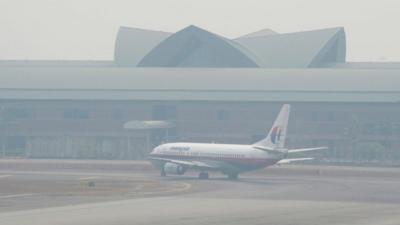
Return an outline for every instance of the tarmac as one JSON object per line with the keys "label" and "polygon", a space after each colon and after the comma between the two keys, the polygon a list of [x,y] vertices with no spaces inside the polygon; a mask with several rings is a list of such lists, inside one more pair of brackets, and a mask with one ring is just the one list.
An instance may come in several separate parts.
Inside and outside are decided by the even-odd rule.
{"label": "tarmac", "polygon": [[270,224],[278,225],[326,224],[400,224],[400,168],[344,167],[293,165],[274,167],[252,173],[242,174],[238,181],[230,181],[220,174],[211,174],[211,180],[197,180],[197,173],[189,173],[182,176],[170,176],[163,178],[146,162],[120,161],[17,160],[0,160],[0,225],[71,225],[91,224],[104,225],[149,224]]}

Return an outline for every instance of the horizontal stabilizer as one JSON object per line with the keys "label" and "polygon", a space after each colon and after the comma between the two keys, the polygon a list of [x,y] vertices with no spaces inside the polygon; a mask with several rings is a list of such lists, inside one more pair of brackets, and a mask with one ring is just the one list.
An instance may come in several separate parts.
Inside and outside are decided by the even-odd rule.
{"label": "horizontal stabilizer", "polygon": [[253,145],[253,148],[265,151],[277,151],[272,148],[265,146],[259,146]]}
{"label": "horizontal stabilizer", "polygon": [[278,149],[275,149],[264,146],[254,146],[253,144],[253,148],[267,152],[271,153],[272,154],[283,153],[285,152]]}
{"label": "horizontal stabilizer", "polygon": [[327,147],[317,147],[313,148],[308,148],[292,149],[288,150],[288,153],[296,153],[301,152],[312,151],[321,150],[325,150],[329,148]]}
{"label": "horizontal stabilizer", "polygon": [[303,161],[313,160],[315,158],[296,158],[292,159],[283,159],[277,162],[278,166],[280,164],[287,164],[292,162]]}

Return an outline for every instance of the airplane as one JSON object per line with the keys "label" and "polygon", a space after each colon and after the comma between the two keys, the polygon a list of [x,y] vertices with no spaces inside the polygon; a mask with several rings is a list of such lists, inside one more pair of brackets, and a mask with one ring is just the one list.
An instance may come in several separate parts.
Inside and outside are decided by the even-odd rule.
{"label": "airplane", "polygon": [[239,173],[261,169],[269,166],[289,163],[299,161],[311,160],[314,158],[287,158],[293,153],[328,149],[325,147],[305,148],[295,149],[287,149],[284,147],[290,111],[290,104],[284,104],[267,136],[263,139],[253,144],[249,145],[220,144],[204,143],[168,143],[157,146],[150,154],[149,159],[154,166],[160,170],[160,175],[163,177],[168,174],[177,175],[182,175],[189,169],[200,171],[198,179],[209,179],[209,171],[218,171],[228,176],[228,179],[234,180],[238,179]]}

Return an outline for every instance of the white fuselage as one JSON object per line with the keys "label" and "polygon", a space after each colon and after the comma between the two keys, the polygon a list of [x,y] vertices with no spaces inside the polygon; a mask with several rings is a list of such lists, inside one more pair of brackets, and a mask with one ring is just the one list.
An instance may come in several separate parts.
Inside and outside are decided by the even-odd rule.
{"label": "white fuselage", "polygon": [[254,148],[252,145],[215,144],[197,143],[167,143],[169,144],[164,144],[157,147],[150,153],[151,157],[155,157],[178,160],[182,160],[201,161],[216,165],[216,167],[221,167],[230,170],[234,169],[241,172],[262,168],[274,164],[285,157],[279,154],[272,154],[268,152]]}

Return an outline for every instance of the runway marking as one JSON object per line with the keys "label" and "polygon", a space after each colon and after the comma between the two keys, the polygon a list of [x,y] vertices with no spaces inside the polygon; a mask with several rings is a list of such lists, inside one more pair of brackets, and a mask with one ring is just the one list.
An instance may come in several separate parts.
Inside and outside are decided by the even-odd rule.
{"label": "runway marking", "polygon": [[0,175],[0,179],[3,178],[5,178],[13,176],[14,175]]}
{"label": "runway marking", "polygon": [[132,194],[148,195],[161,194],[176,193],[186,191],[188,190],[193,186],[189,183],[181,183],[183,187],[180,187],[168,190],[161,191],[147,192],[136,192],[134,191],[130,193]]}
{"label": "runway marking", "polygon": [[0,199],[14,198],[19,197],[26,197],[36,195],[31,193],[29,194],[20,194],[10,195],[6,195],[0,196]]}
{"label": "runway marking", "polygon": [[99,179],[102,177],[98,176],[91,176],[89,177],[85,177],[79,178],[77,179],[83,181],[88,180],[92,180]]}
{"label": "runway marking", "polygon": [[183,183],[184,187],[178,190],[182,191],[185,191],[190,189],[192,185],[188,183]]}
{"label": "runway marking", "polygon": [[144,185],[141,184],[137,185],[134,189],[133,187],[133,192],[140,190],[144,187],[142,186]]}

